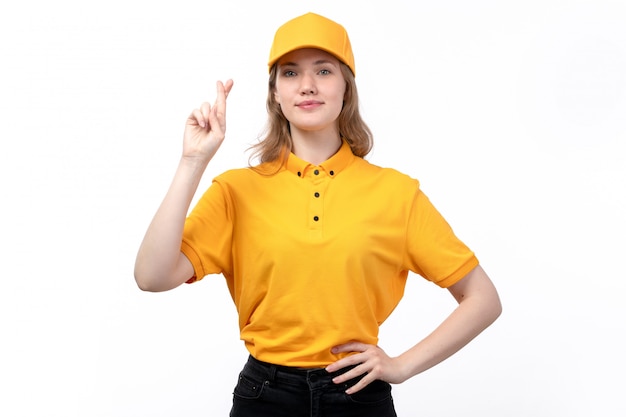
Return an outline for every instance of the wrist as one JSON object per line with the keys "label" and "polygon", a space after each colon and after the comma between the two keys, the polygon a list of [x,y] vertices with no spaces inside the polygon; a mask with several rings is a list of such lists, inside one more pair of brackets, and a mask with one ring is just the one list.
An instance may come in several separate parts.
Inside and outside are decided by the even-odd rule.
{"label": "wrist", "polygon": [[196,156],[190,156],[182,155],[179,163],[179,167],[186,170],[190,170],[191,172],[195,172],[199,171],[201,174],[205,170],[211,158]]}

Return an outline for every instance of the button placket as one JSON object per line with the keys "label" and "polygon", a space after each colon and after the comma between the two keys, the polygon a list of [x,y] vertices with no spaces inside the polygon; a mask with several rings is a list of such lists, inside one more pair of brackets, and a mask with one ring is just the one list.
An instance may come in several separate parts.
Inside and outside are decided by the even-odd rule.
{"label": "button placket", "polygon": [[310,176],[312,187],[310,202],[309,223],[311,229],[321,229],[323,221],[323,191],[325,188],[329,179],[328,178],[324,171],[319,168],[315,168],[310,172]]}

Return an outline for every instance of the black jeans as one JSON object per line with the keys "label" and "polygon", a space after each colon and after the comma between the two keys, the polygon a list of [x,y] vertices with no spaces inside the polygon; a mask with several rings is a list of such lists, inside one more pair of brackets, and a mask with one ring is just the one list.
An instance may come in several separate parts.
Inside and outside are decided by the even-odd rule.
{"label": "black jeans", "polygon": [[233,406],[229,417],[396,417],[390,384],[380,380],[376,380],[361,390],[351,395],[346,394],[345,390],[358,381],[360,377],[339,385],[332,383],[332,378],[348,370],[343,369],[334,373],[329,373],[323,369],[304,369],[279,366],[259,361],[250,356],[240,375],[233,394]]}

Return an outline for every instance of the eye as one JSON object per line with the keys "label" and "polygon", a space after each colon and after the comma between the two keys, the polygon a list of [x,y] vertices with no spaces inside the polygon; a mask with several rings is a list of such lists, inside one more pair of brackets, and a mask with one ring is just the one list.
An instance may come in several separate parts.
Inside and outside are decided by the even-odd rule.
{"label": "eye", "polygon": [[296,75],[295,71],[291,70],[286,70],[283,72],[283,76],[286,77],[292,77]]}
{"label": "eye", "polygon": [[322,75],[327,75],[331,74],[331,71],[328,69],[323,69],[318,72]]}

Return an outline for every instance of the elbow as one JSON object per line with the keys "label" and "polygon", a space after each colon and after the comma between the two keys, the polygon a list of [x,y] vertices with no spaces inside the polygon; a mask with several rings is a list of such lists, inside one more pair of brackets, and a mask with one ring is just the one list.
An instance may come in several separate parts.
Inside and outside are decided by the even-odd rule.
{"label": "elbow", "polygon": [[502,312],[502,306],[500,303],[497,309],[494,309],[493,318],[492,322],[494,322],[501,316]]}
{"label": "elbow", "polygon": [[136,284],[141,291],[148,292],[158,292],[165,291],[161,288],[159,288],[158,284],[160,281],[148,273],[141,271],[136,268],[134,272],[134,277]]}
{"label": "elbow", "polygon": [[135,262],[133,273],[136,284],[140,290],[148,292],[153,292],[150,276],[152,275],[146,267],[146,263],[141,261],[138,254],[138,256]]}
{"label": "elbow", "polygon": [[150,282],[151,281],[147,279],[142,275],[135,272],[134,276],[136,284],[141,291],[150,292],[155,292],[155,291]]}
{"label": "elbow", "polygon": [[157,292],[149,286],[141,282],[136,280],[137,285],[140,290],[146,292]]}
{"label": "elbow", "polygon": [[159,292],[163,292],[168,290],[172,288],[167,287],[163,287],[153,283],[154,282],[148,281],[139,280],[136,278],[135,280],[139,289],[142,291],[146,292],[150,292],[154,293]]}
{"label": "elbow", "polygon": [[492,299],[490,303],[489,314],[492,323],[494,322],[501,316],[503,309],[501,301],[497,293],[495,293],[492,297]]}
{"label": "elbow", "polygon": [[498,293],[492,285],[490,292],[489,290],[475,298],[473,300],[481,318],[480,320],[483,324],[485,328],[494,323],[501,315],[503,310],[502,304]]}
{"label": "elbow", "polygon": [[134,275],[135,281],[139,289],[146,292],[161,292],[168,291],[177,287],[184,282],[175,278],[176,275],[172,273],[162,273],[154,270],[146,271],[141,269],[135,268]]}
{"label": "elbow", "polygon": [[175,288],[189,281],[189,277],[193,276],[193,268],[190,262],[185,263],[168,261],[155,262],[153,257],[149,259],[138,257],[135,263],[134,270],[134,275],[135,281],[139,289],[146,292],[164,292]]}

